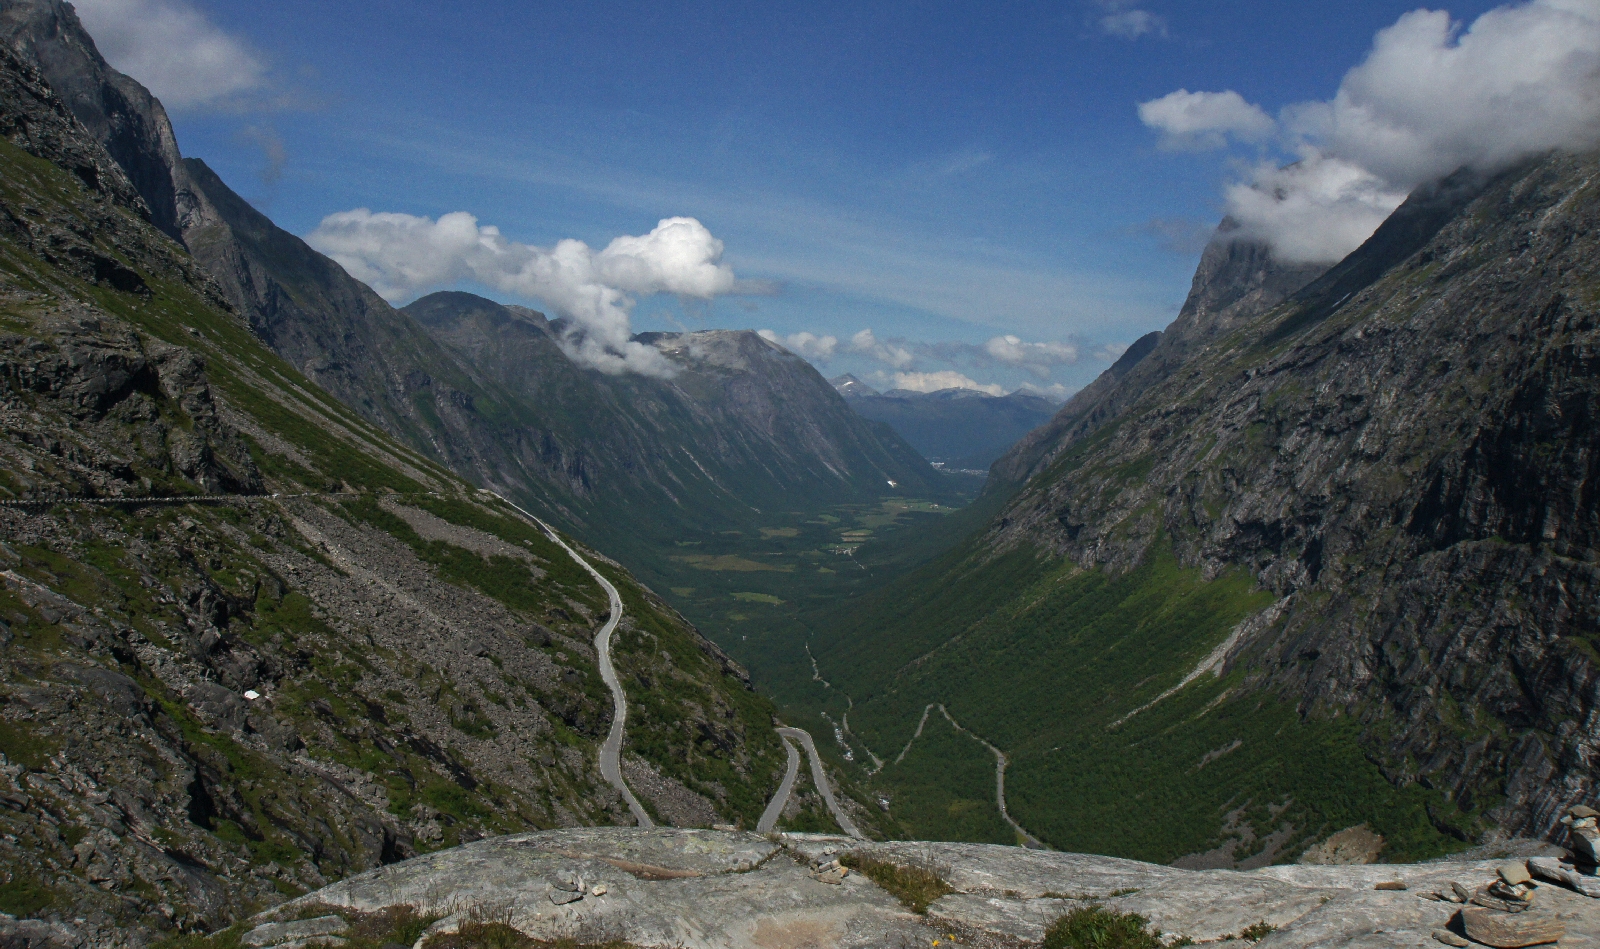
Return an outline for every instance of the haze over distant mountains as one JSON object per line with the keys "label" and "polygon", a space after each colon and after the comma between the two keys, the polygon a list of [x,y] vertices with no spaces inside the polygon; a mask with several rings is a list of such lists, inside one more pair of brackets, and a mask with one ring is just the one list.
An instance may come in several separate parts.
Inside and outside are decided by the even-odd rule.
{"label": "haze over distant mountains", "polygon": [[879,393],[853,375],[845,374],[829,381],[859,415],[889,426],[922,454],[924,458],[947,469],[988,471],[989,465],[1033,429],[1052,418],[1059,404],[1023,391],[997,396],[967,388],[950,388],[927,393],[901,389]]}

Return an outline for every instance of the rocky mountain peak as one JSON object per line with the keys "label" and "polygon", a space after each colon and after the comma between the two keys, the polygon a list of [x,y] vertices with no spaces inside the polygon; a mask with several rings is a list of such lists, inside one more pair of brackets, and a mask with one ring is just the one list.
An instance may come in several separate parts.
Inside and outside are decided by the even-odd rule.
{"label": "rocky mountain peak", "polygon": [[848,399],[858,397],[875,396],[881,394],[852,374],[847,373],[828,380],[841,395]]}
{"label": "rocky mountain peak", "polygon": [[178,145],[169,119],[161,103],[138,82],[108,66],[70,4],[60,0],[8,0],[0,9],[0,41],[14,50],[23,60],[36,65],[56,94],[124,171],[147,205],[154,224],[169,236],[182,242],[184,229],[207,215],[204,200],[184,174]]}

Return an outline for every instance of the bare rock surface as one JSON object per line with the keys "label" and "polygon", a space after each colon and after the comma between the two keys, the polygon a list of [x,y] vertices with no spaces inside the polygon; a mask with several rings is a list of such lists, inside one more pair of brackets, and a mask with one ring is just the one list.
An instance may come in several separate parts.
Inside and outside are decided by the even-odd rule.
{"label": "bare rock surface", "polygon": [[[1199,944],[1246,945],[1245,930],[1264,925],[1272,930],[1254,944],[1264,949],[1414,947],[1437,946],[1436,932],[1461,934],[1460,905],[1434,897],[1455,883],[1474,891],[1495,879],[1501,863],[1479,860],[1407,865],[1273,867],[1252,871],[1192,871],[1116,858],[979,844],[916,842],[866,842],[842,836],[690,830],[572,829],[497,837],[383,867],[309,894],[277,910],[277,918],[320,905],[368,913],[401,903],[449,915],[436,926],[446,932],[475,907],[491,907],[533,938],[615,938],[640,946],[679,946],[689,949],[909,946],[953,934],[964,944],[997,947],[1037,944],[1053,921],[1087,902],[1144,916],[1169,939],[1185,936]],[[809,868],[849,854],[935,870],[954,890],[919,917],[859,873],[850,872],[836,885],[817,880]],[[1562,947],[1600,947],[1600,901],[1548,883],[1535,889],[1535,913],[1550,926],[1563,929]],[[1407,890],[1375,890],[1377,883],[1405,882]]]}

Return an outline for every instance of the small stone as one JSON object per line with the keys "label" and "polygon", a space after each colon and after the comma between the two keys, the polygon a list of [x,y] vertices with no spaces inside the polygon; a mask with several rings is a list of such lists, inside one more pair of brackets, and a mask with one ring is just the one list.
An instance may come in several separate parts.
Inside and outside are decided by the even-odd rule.
{"label": "small stone", "polygon": [[1568,809],[1568,816],[1574,819],[1595,818],[1600,818],[1600,812],[1594,809],[1584,805],[1576,805]]}
{"label": "small stone", "polygon": [[604,895],[608,892],[608,888],[606,884],[602,883],[597,883],[590,890],[591,895],[598,897]]}
{"label": "small stone", "polygon": [[1507,913],[1519,913],[1528,909],[1531,904],[1516,898],[1506,898],[1494,894],[1490,887],[1484,887],[1475,893],[1469,901],[1474,905]]}
{"label": "small stone", "polygon": [[1514,915],[1496,912],[1487,908],[1474,906],[1462,909],[1459,915],[1466,935],[1472,940],[1497,949],[1514,949],[1557,942],[1565,933],[1564,925],[1552,915],[1541,913],[1527,913]]}
{"label": "small stone", "polygon": [[1457,882],[1450,883],[1450,889],[1455,898],[1451,901],[1458,903],[1465,903],[1469,901],[1471,894],[1464,886]]}
{"label": "small stone", "polygon": [[710,828],[716,831],[723,832],[735,832],[739,829],[736,825],[715,823]]}
{"label": "small stone", "polygon": [[1376,884],[1374,889],[1384,891],[1404,891],[1408,889],[1407,884],[1402,881],[1384,881]]}
{"label": "small stone", "polygon": [[1600,831],[1592,826],[1573,825],[1570,836],[1575,854],[1586,863],[1593,864],[1600,863]]}
{"label": "small stone", "polygon": [[1499,866],[1497,871],[1502,881],[1509,885],[1514,886],[1530,882],[1532,878],[1524,861],[1510,861]]}
{"label": "small stone", "polygon": [[549,898],[552,903],[559,906],[568,904],[582,900],[585,895],[581,892],[574,892],[558,889],[553,891],[549,894]]}
{"label": "small stone", "polygon": [[1448,946],[1457,947],[1467,947],[1471,945],[1470,941],[1455,933],[1445,929],[1433,930],[1432,936],[1435,940]]}
{"label": "small stone", "polygon": [[835,885],[841,885],[843,878],[835,873],[823,871],[824,872],[815,872],[811,874],[812,879],[824,883]]}
{"label": "small stone", "polygon": [[574,876],[570,874],[558,874],[547,877],[549,884],[558,890],[572,892],[580,892],[583,888],[580,881]]}

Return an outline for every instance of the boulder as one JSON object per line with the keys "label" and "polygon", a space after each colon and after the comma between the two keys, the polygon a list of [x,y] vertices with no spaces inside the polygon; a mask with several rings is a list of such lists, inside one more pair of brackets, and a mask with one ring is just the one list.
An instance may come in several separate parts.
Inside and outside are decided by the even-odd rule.
{"label": "boulder", "polygon": [[1469,906],[1460,911],[1460,921],[1467,936],[1474,941],[1498,949],[1510,949],[1555,943],[1565,934],[1565,928],[1561,921],[1549,914],[1532,912],[1516,914],[1503,913],[1482,906]]}
{"label": "boulder", "polygon": [[1527,865],[1532,874],[1541,879],[1562,884],[1586,896],[1593,898],[1600,898],[1600,876],[1580,872],[1574,867],[1550,857],[1536,857],[1528,860]]}

